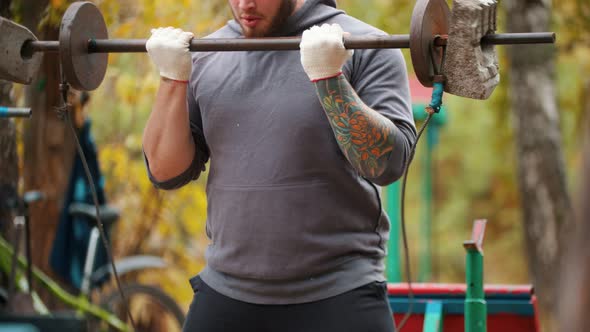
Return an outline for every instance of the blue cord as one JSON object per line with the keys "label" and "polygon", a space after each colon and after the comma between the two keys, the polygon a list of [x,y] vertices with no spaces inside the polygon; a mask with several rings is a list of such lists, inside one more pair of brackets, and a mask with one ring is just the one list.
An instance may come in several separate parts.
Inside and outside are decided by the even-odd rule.
{"label": "blue cord", "polygon": [[8,113],[8,108],[6,107],[0,107],[0,118],[7,117]]}
{"label": "blue cord", "polygon": [[427,111],[429,107],[434,113],[439,113],[442,105],[442,101],[444,90],[444,83],[442,82],[434,82],[433,85],[433,91],[432,95],[431,102],[427,109]]}

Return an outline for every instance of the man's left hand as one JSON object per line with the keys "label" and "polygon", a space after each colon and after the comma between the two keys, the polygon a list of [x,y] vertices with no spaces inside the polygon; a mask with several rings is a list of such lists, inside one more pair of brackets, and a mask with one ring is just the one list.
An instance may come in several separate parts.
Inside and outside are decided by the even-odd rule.
{"label": "man's left hand", "polygon": [[343,41],[344,32],[338,24],[325,24],[321,26],[315,26],[303,32],[302,39],[300,44],[301,56],[301,61],[304,69],[311,81],[313,82],[338,76],[342,73],[342,67],[346,61],[352,57],[354,51],[345,49]]}

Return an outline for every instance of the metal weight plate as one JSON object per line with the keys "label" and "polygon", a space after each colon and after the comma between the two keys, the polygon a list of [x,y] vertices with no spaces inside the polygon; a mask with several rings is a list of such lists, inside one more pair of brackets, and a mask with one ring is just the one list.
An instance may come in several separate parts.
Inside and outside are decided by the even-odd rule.
{"label": "metal weight plate", "polygon": [[106,72],[108,61],[108,53],[89,53],[88,49],[89,41],[93,39],[108,39],[108,34],[106,24],[102,15],[96,6],[90,2],[74,2],[66,11],[62,19],[60,30],[59,42],[60,48],[60,58],[65,77],[72,87],[78,90],[89,91],[96,89],[102,82]]}
{"label": "metal weight plate", "polygon": [[417,0],[412,16],[410,35],[410,50],[413,66],[417,77],[421,84],[427,87],[433,86],[433,77],[434,73],[431,55],[431,47],[436,61],[439,63],[442,56],[441,48],[432,48],[432,44],[435,36],[448,34],[451,12],[445,0]]}

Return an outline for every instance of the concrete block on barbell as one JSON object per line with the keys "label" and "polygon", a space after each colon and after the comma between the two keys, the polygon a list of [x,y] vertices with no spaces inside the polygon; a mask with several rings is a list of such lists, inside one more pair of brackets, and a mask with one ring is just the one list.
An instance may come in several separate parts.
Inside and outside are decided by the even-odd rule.
{"label": "concrete block on barbell", "polygon": [[0,79],[2,79],[23,84],[30,84],[38,70],[41,64],[42,57],[42,53],[38,52],[28,55],[21,54],[22,47],[27,41],[38,40],[31,31],[22,26],[4,18],[0,17]]}
{"label": "concrete block on barbell", "polygon": [[446,76],[446,91],[454,95],[477,99],[487,99],[499,83],[500,79],[497,54],[493,45],[482,45],[481,41],[482,37],[495,32],[496,28],[496,10],[497,4],[495,0],[453,0],[453,5],[444,68],[444,72]]}

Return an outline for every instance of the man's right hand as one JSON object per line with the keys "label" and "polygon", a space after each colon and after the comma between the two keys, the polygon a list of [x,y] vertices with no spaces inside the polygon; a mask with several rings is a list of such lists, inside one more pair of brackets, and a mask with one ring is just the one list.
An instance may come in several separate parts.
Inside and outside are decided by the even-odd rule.
{"label": "man's right hand", "polygon": [[194,37],[193,33],[170,27],[165,28],[159,28],[150,30],[152,34],[146,44],[147,51],[150,57],[159,70],[161,76],[169,79],[186,82],[188,81],[191,71],[192,62],[189,50],[190,40]]}

